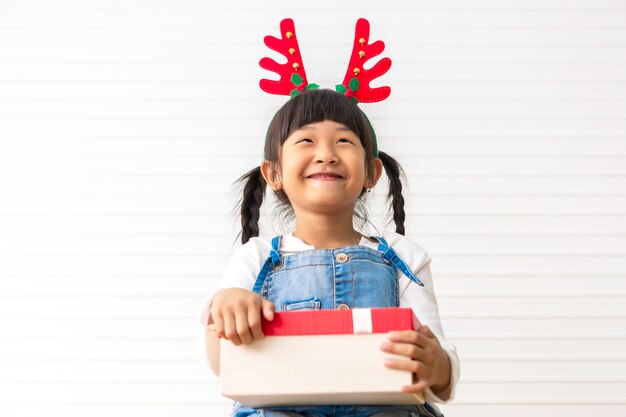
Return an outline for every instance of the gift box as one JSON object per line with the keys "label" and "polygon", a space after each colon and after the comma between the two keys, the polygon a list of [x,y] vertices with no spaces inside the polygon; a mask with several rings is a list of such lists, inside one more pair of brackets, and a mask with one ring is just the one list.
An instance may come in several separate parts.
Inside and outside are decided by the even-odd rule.
{"label": "gift box", "polygon": [[222,340],[220,348],[220,371],[223,396],[252,407],[264,407],[281,405],[348,404],[416,404],[424,402],[423,396],[400,392],[403,385],[413,384],[413,374],[407,371],[392,370],[384,366],[385,358],[392,357],[408,360],[408,358],[383,352],[379,346],[387,340],[386,335],[387,331],[416,329],[421,325],[410,308],[374,308],[368,309],[299,311],[277,312],[272,322],[263,321],[264,340],[255,340],[251,345],[234,346],[230,341]]}

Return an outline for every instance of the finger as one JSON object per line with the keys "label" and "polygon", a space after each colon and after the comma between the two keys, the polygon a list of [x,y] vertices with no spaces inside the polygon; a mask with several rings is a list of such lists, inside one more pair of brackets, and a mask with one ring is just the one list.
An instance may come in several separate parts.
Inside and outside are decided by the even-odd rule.
{"label": "finger", "polygon": [[405,331],[392,331],[387,333],[387,339],[393,342],[411,343],[416,344],[417,340],[419,336],[419,333],[413,330],[407,330]]}
{"label": "finger", "polygon": [[424,355],[423,348],[416,345],[409,343],[383,343],[380,347],[382,351],[395,354],[405,356],[414,359],[418,359]]}
{"label": "finger", "polygon": [[396,370],[405,371],[418,375],[419,379],[429,379],[432,373],[429,367],[423,363],[418,361],[413,360],[399,359],[387,358],[384,362],[385,367]]}
{"label": "finger", "polygon": [[243,344],[248,345],[252,343],[254,339],[250,330],[248,319],[248,311],[244,311],[246,312],[241,312],[235,316],[236,326],[236,330],[239,338]]}
{"label": "finger", "polygon": [[436,339],[427,336],[416,331],[409,330],[411,331],[402,331],[400,332],[396,331],[388,333],[387,337],[389,341],[399,343],[408,343],[419,346],[425,348],[432,347],[433,343]]}
{"label": "finger", "polygon": [[387,359],[385,362],[385,366],[391,369],[412,372],[414,375],[414,383],[410,385],[401,387],[403,392],[412,393],[423,393],[431,386],[430,379],[432,375],[429,368],[422,363],[417,361],[412,361],[392,359]]}
{"label": "finger", "polygon": [[428,326],[424,325],[423,325],[418,329],[418,333],[422,334],[430,338],[436,338],[435,334],[432,331]]}
{"label": "finger", "polygon": [[434,353],[442,349],[439,341],[437,337],[428,326],[422,326],[418,331],[422,339],[418,340],[418,344],[428,350]]}
{"label": "finger", "polygon": [[430,386],[427,380],[419,380],[419,381],[413,384],[405,386],[402,387],[402,392],[409,393],[424,393],[429,387]]}
{"label": "finger", "polygon": [[260,312],[254,309],[248,309],[248,325],[252,334],[253,339],[257,340],[263,339],[264,335],[262,330],[261,317]]}
{"label": "finger", "polygon": [[241,341],[237,333],[236,322],[234,315],[231,313],[223,315],[224,323],[224,329],[223,333],[226,340],[230,340],[234,345],[240,345]]}
{"label": "finger", "polygon": [[271,321],[273,320],[275,311],[275,307],[273,303],[265,299],[262,299],[262,308],[263,316],[264,316],[266,320]]}
{"label": "finger", "polygon": [[210,316],[213,321],[212,326],[214,327],[215,331],[220,338],[224,336],[224,322],[221,314],[217,314]]}

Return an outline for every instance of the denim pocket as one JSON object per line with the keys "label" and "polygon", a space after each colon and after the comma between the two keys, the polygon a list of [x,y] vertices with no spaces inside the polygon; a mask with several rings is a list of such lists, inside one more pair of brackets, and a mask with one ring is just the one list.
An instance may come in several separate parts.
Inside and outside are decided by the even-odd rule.
{"label": "denim pocket", "polygon": [[320,310],[321,306],[321,302],[318,299],[314,298],[313,299],[297,301],[287,301],[282,304],[282,311],[310,310]]}

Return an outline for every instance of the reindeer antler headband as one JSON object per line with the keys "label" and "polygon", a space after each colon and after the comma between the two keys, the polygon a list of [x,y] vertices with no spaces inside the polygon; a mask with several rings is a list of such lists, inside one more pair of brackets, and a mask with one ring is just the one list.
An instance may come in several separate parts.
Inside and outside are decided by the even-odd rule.
{"label": "reindeer antler headband", "polygon": [[[364,63],[384,52],[385,43],[379,40],[369,44],[370,24],[365,18],[359,18],[356,24],[352,53],[343,82],[335,86],[335,90],[352,99],[357,103],[362,102],[370,103],[385,100],[390,94],[390,87],[386,86],[375,88],[370,88],[370,82],[386,73],[391,65],[391,60],[386,57],[382,59],[369,69],[364,68]],[[280,22],[281,39],[269,35],[264,38],[264,42],[269,48],[282,54],[287,58],[287,63],[279,64],[271,58],[265,57],[260,60],[259,65],[264,69],[277,73],[281,77],[278,81],[266,79],[260,79],[260,88],[267,93],[295,97],[305,90],[317,89],[320,85],[308,83],[302,58],[296,37],[295,26],[292,19],[286,18]],[[375,134],[372,128],[376,157],[378,153]]]}

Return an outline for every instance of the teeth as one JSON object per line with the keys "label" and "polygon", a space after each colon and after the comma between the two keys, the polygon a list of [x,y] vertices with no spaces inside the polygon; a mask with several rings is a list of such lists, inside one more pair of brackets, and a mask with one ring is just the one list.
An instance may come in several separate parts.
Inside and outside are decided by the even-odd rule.
{"label": "teeth", "polygon": [[338,175],[330,174],[315,174],[309,177],[314,178],[339,178],[339,176]]}

